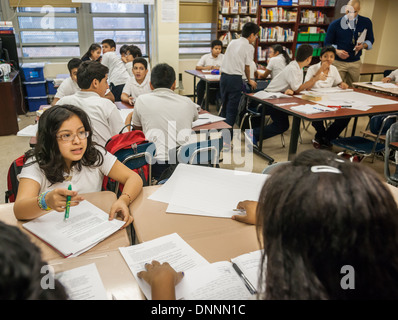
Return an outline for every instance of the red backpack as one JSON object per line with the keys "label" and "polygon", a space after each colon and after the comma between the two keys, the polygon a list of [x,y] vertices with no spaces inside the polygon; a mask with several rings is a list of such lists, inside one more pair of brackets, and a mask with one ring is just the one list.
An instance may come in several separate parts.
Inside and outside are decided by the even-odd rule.
{"label": "red backpack", "polygon": [[[143,132],[139,130],[133,130],[128,132],[122,133],[125,128],[131,125],[126,125],[120,132],[120,133],[112,137],[107,143],[105,147],[107,151],[116,156],[120,162],[123,162],[128,156],[138,154],[146,151],[146,150],[151,143],[147,141]],[[129,161],[124,164],[137,173],[142,179],[145,187],[150,184],[149,177],[149,166],[144,157],[133,162]],[[103,190],[115,192],[117,182],[110,178],[104,176],[103,185]],[[121,194],[124,185],[119,185],[119,190],[118,194]]]}
{"label": "red backpack", "polygon": [[5,203],[11,202],[15,202],[16,197],[18,189],[19,183],[17,176],[19,175],[26,160],[24,155],[22,155],[12,162],[11,166],[9,168],[7,178],[7,186],[8,190],[5,193]]}

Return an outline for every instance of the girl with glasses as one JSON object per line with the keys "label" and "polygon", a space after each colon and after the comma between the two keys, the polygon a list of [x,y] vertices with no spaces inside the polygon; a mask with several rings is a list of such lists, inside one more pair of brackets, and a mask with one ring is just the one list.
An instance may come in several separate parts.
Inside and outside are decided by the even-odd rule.
{"label": "girl with glasses", "polygon": [[[125,222],[124,228],[132,222],[128,207],[131,202],[135,199],[142,189],[142,180],[137,174],[118,161],[114,155],[106,152],[104,148],[92,141],[92,130],[88,116],[82,109],[69,105],[57,105],[45,111],[39,120],[38,129],[37,146],[26,153],[26,161],[19,177],[19,187],[14,209],[14,213],[17,219],[26,220],[37,218],[52,209],[62,213],[65,209],[67,195],[71,197],[71,206],[76,206],[84,199],[81,194],[101,191],[103,178],[105,175],[125,185],[122,193],[112,206],[109,214],[111,220],[119,213]],[[68,190],[68,185],[72,185],[72,191]]]}

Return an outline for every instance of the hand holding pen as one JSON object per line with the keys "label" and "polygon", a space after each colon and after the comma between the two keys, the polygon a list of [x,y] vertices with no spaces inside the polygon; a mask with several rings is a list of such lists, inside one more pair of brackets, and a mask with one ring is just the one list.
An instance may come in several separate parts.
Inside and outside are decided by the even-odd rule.
{"label": "hand holding pen", "polygon": [[241,222],[254,225],[256,224],[256,214],[258,201],[251,201],[247,200],[245,201],[239,202],[236,209],[241,211],[242,213],[246,212],[246,215],[236,215],[232,216],[232,219]]}
{"label": "hand holding pen", "polygon": [[49,192],[46,196],[46,202],[49,207],[53,210],[57,211],[58,212],[65,212],[65,210],[67,202],[67,197],[70,196],[70,207],[77,206],[80,202],[84,200],[84,198],[83,197],[79,195],[77,191],[68,190],[68,189],[57,188]]}

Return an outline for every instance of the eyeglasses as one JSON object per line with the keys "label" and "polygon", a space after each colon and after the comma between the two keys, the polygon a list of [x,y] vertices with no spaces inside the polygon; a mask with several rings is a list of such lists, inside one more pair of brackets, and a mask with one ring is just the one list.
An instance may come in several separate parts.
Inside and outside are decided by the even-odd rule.
{"label": "eyeglasses", "polygon": [[74,140],[76,136],[80,139],[78,140],[84,140],[88,138],[90,134],[90,131],[82,131],[75,134],[66,133],[56,136],[58,140],[59,139],[63,141],[68,142],[69,142]]}

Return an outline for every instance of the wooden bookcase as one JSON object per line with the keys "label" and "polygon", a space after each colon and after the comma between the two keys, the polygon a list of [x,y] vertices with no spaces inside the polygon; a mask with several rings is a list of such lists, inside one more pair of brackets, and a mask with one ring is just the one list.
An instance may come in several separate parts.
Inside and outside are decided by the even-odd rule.
{"label": "wooden bookcase", "polygon": [[[219,0],[217,9],[218,13],[218,18],[217,39],[223,40],[224,49],[231,40],[240,37],[241,28],[246,21],[252,21],[256,23],[261,27],[259,37],[255,46],[255,55],[254,59],[257,63],[266,64],[268,48],[276,44],[280,44],[286,48],[293,59],[294,59],[297,47],[304,43],[308,43],[315,47],[314,54],[313,63],[319,62],[320,51],[322,47],[328,26],[334,19],[334,1],[327,1],[312,0],[308,2],[312,4],[285,6],[279,6],[275,4],[264,4],[271,1],[257,1]],[[247,2],[248,8],[242,10],[242,5],[244,9]],[[254,9],[253,5],[257,5],[257,9]],[[324,6],[330,2],[333,4]]]}

